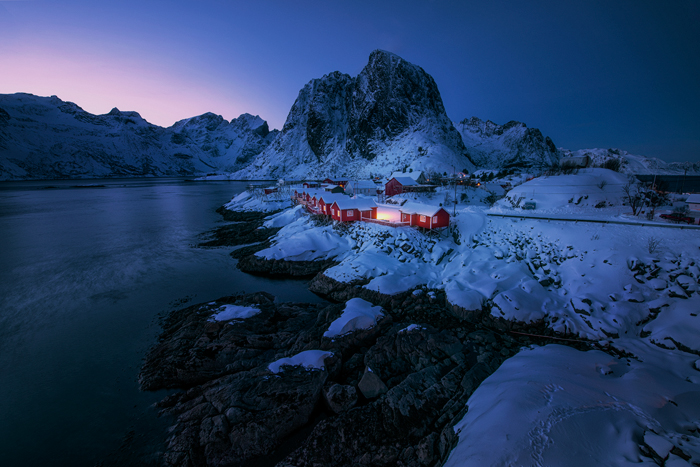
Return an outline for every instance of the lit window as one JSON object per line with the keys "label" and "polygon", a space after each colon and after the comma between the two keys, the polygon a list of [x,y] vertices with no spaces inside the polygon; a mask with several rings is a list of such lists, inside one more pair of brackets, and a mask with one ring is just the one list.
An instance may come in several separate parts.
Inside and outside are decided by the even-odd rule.
{"label": "lit window", "polygon": [[433,223],[437,223],[438,222],[438,218],[439,217],[435,216],[433,218]]}
{"label": "lit window", "polygon": [[426,216],[422,215],[420,217],[420,222],[426,222]]}

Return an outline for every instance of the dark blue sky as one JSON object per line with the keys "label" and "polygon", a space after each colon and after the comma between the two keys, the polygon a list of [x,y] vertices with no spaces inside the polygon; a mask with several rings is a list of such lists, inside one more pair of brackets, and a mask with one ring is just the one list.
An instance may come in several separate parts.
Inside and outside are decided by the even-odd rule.
{"label": "dark blue sky", "polygon": [[422,67],[436,79],[449,116],[455,121],[474,116],[503,124],[510,120],[519,120],[551,137],[558,146],[569,148],[616,147],[638,154],[672,160],[700,161],[700,0],[563,2],[559,1],[277,1],[139,1],[99,2],[78,0],[30,1],[0,1],[0,93],[28,92],[40,95],[55,95],[74,102],[93,113],[105,113],[115,106],[123,110],[137,110],[150,122],[168,127],[177,120],[210,111],[231,119],[245,112],[259,115],[280,129],[302,85],[336,69],[354,76],[363,68],[372,49],[387,49]]}

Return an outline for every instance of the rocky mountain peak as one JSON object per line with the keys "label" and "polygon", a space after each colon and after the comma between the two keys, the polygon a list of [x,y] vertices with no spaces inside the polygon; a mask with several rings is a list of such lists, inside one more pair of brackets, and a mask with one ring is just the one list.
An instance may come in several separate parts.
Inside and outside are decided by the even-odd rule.
{"label": "rocky mountain peak", "polygon": [[476,117],[463,120],[456,125],[457,130],[460,134],[473,162],[479,167],[488,168],[507,168],[540,169],[549,167],[558,161],[561,155],[552,140],[548,137],[544,137],[539,129],[533,128],[528,128],[526,124],[518,121],[510,121],[503,125],[499,125],[489,120],[483,121]]}
{"label": "rocky mountain peak", "polygon": [[330,174],[367,176],[371,173],[388,174],[396,170],[411,167],[422,170],[436,169],[441,172],[455,165],[462,167],[472,166],[460,137],[446,114],[437,86],[432,77],[421,68],[390,52],[376,50],[371,53],[367,64],[355,78],[340,72],[333,72],[308,82],[299,93],[279,136],[267,150],[253,161],[252,166],[237,173],[233,177],[262,177],[326,175]]}

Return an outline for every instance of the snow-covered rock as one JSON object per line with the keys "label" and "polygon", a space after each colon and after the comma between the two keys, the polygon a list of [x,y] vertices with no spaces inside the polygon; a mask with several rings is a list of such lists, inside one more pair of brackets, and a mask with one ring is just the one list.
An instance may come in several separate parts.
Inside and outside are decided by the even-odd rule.
{"label": "snow-covered rock", "polygon": [[283,370],[283,366],[300,366],[308,370],[321,370],[325,369],[325,358],[333,356],[332,352],[320,350],[308,350],[299,353],[291,357],[279,359],[267,366],[269,370],[274,373],[278,373]]}
{"label": "snow-covered rock", "polygon": [[440,94],[433,78],[422,69],[389,52],[376,50],[370,54],[368,65],[355,78],[337,71],[309,82],[300,92],[277,139],[246,168],[233,174],[231,178],[324,177],[329,175],[367,177],[371,174],[387,176],[395,170],[407,167],[419,170],[453,171],[453,167],[473,169],[459,134],[446,114]]}
{"label": "snow-covered rock", "polygon": [[359,329],[367,329],[376,325],[377,321],[384,316],[382,308],[378,306],[374,306],[369,302],[360,298],[353,298],[347,302],[344,310],[340,317],[332,322],[328,329],[324,334],[324,337],[330,338],[343,335]]}
{"label": "snow-covered rock", "polygon": [[65,102],[55,96],[42,97],[21,93],[0,95],[0,180],[17,179],[91,178],[130,176],[168,176],[202,174],[213,172],[230,172],[244,166],[252,156],[262,151],[274,137],[277,132],[269,132],[267,125],[260,117],[245,114],[229,122],[218,116],[210,113],[178,122],[170,128],[164,128],[150,124],[136,112],[126,112],[115,109],[104,115],[92,115],[72,102]]}
{"label": "snow-covered rock", "polygon": [[483,121],[476,117],[460,121],[454,126],[461,135],[471,160],[480,168],[506,168],[541,169],[549,167],[558,162],[561,157],[559,151],[549,137],[544,137],[538,128],[528,128],[524,123],[511,121],[503,125],[499,125],[489,120]]}

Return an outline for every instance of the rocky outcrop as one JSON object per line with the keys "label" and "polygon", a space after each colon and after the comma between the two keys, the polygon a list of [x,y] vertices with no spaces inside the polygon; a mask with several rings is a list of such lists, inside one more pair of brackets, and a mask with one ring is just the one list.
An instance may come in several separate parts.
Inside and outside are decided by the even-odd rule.
{"label": "rocky outcrop", "polygon": [[524,169],[543,169],[548,168],[558,163],[561,155],[552,140],[548,137],[544,137],[538,128],[528,128],[524,123],[512,121],[503,125],[499,125],[489,120],[483,121],[476,117],[472,117],[456,124],[456,129],[460,134],[472,161],[478,168],[505,169],[513,168]]}
{"label": "rocky outcrop", "polygon": [[472,168],[460,136],[447,116],[439,91],[432,77],[421,68],[406,61],[394,54],[376,49],[370,56],[367,66],[355,78],[339,72],[331,73],[308,83],[300,92],[277,139],[246,168],[234,174],[233,178],[324,177],[328,174],[367,177],[371,173],[387,176],[395,170],[410,167],[419,170],[451,171],[453,166]]}
{"label": "rocky outcrop", "polygon": [[[174,420],[163,459],[167,465],[187,466],[210,465],[257,465],[263,458],[268,465],[436,465],[445,459],[456,439],[451,426],[465,414],[467,398],[485,378],[522,344],[516,340],[457,320],[445,311],[444,297],[409,296],[402,300],[394,300],[374,327],[331,338],[323,337],[331,322],[341,316],[343,305],[278,304],[266,293],[224,298],[172,312],[164,324],[164,331],[157,346],[148,354],[139,379],[144,389],[179,388],[184,390],[163,400],[158,406]],[[289,366],[276,375],[267,368],[271,362],[312,349],[332,352],[323,370],[309,370]],[[256,306],[261,312],[243,320],[219,321],[211,319],[225,305]]]}
{"label": "rocky outcrop", "polygon": [[249,255],[240,259],[238,263],[238,268],[247,273],[271,276],[312,277],[324,270],[337,264],[331,260],[307,261],[295,261],[268,259],[254,255]]}
{"label": "rocky outcrop", "polygon": [[276,136],[276,132],[270,132],[266,122],[259,117],[245,114],[229,122],[219,116],[210,113],[181,121],[168,128],[152,125],[135,112],[121,111],[115,108],[105,115],[92,115],[75,104],[63,101],[57,97],[41,97],[28,94],[0,94],[0,180],[16,179],[90,178],[136,176],[176,176],[235,171],[248,164],[251,158],[265,149]]}

